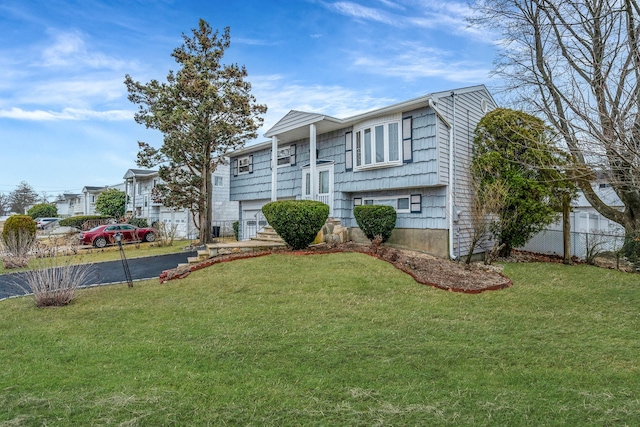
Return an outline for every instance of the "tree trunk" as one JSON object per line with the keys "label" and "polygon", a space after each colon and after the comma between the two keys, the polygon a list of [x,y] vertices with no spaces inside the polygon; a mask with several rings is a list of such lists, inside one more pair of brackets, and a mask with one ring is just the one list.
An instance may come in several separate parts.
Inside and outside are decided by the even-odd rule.
{"label": "tree trunk", "polygon": [[571,252],[570,239],[571,235],[570,214],[570,199],[569,195],[564,195],[563,200],[563,263],[567,265],[572,264],[571,259]]}
{"label": "tree trunk", "polygon": [[211,166],[210,162],[205,162],[202,169],[201,204],[200,203],[199,222],[200,227],[199,234],[199,238],[200,244],[206,244],[212,242],[212,181]]}

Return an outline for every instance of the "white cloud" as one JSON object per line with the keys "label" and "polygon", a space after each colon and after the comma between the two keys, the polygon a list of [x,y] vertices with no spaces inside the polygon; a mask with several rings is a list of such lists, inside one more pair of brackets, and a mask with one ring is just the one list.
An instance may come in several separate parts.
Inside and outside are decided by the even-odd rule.
{"label": "white cloud", "polygon": [[291,110],[296,110],[324,114],[338,118],[344,118],[388,105],[398,101],[390,98],[377,98],[366,92],[360,92],[337,85],[328,86],[322,85],[312,85],[308,86],[294,82],[287,82],[285,77],[280,75],[268,75],[252,77],[252,91],[259,102],[267,104],[268,108],[263,127],[259,132],[260,136],[273,126],[279,120]]}
{"label": "white cloud", "polygon": [[70,108],[66,108],[61,111],[56,111],[34,110],[29,111],[18,108],[12,108],[8,110],[0,110],[0,118],[6,118],[18,120],[33,121],[77,121],[92,120],[111,121],[132,120],[134,114],[132,111],[124,110],[97,111]]}
{"label": "white cloud", "polygon": [[78,32],[54,32],[52,45],[44,49],[42,53],[40,65],[44,67],[80,67],[84,68],[121,70],[133,66],[126,61],[123,61],[96,51],[92,51],[87,46],[82,34]]}
{"label": "white cloud", "polygon": [[66,76],[57,76],[57,78],[40,82],[34,82],[29,86],[25,86],[21,92],[15,94],[15,102],[21,104],[54,105],[81,107],[87,107],[94,102],[106,102],[126,98],[126,89],[124,83],[124,76],[114,77],[95,74],[87,77],[75,79],[71,77],[67,80],[63,80]]}
{"label": "white cloud", "polygon": [[328,9],[343,15],[357,20],[372,21],[389,25],[395,27],[410,27],[428,29],[441,29],[451,34],[458,35],[464,33],[484,42],[491,42],[485,30],[481,30],[469,25],[467,18],[471,17],[474,12],[466,3],[452,1],[413,0],[394,2],[387,0],[378,0],[382,5],[394,12],[389,12],[381,8],[367,7],[354,2],[342,1],[324,4]]}
{"label": "white cloud", "polygon": [[396,26],[401,23],[391,15],[379,9],[363,6],[353,2],[336,2],[328,4],[329,8],[334,10],[338,13],[358,19],[368,20]]}

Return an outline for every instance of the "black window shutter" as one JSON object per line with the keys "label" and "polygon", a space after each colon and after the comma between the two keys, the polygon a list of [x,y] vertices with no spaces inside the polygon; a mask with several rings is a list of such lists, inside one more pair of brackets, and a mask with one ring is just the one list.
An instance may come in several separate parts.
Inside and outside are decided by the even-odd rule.
{"label": "black window shutter", "polygon": [[422,195],[420,194],[412,194],[410,197],[410,212],[413,213],[421,213],[421,209]]}
{"label": "black window shutter", "polygon": [[290,164],[291,166],[295,166],[296,164],[296,145],[294,144],[290,146]]}
{"label": "black window shutter", "polygon": [[273,156],[273,152],[274,151],[270,150],[270,169],[273,169],[273,166],[275,163],[277,167],[277,159],[274,159]]}
{"label": "black window shutter", "polygon": [[234,159],[233,162],[233,176],[238,176],[238,159]]}
{"label": "black window shutter", "polygon": [[413,161],[413,155],[412,132],[412,116],[403,118],[402,123],[402,132],[403,154],[403,163],[409,163]]}
{"label": "black window shutter", "polygon": [[249,158],[249,162],[248,166],[249,172],[247,173],[253,173],[253,155],[250,155]]}
{"label": "black window shutter", "polygon": [[353,143],[352,132],[346,132],[345,135],[345,171],[353,171]]}

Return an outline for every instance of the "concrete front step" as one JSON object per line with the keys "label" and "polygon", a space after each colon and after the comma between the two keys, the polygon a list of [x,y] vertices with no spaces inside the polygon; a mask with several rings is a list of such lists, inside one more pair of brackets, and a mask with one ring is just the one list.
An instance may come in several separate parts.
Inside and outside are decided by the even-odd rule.
{"label": "concrete front step", "polygon": [[256,241],[279,242],[285,243],[282,239],[275,231],[271,226],[266,226],[263,230],[257,233],[256,237],[251,238],[251,240]]}

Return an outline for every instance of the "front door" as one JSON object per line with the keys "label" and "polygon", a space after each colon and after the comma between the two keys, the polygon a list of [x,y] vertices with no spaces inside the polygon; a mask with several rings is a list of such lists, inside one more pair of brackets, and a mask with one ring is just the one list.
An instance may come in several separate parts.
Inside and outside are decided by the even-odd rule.
{"label": "front door", "polygon": [[317,192],[314,197],[311,193],[310,169],[307,167],[303,168],[303,198],[320,201],[330,206],[330,211],[329,216],[333,218],[333,164],[328,165],[317,165],[316,170],[317,175],[316,180]]}

